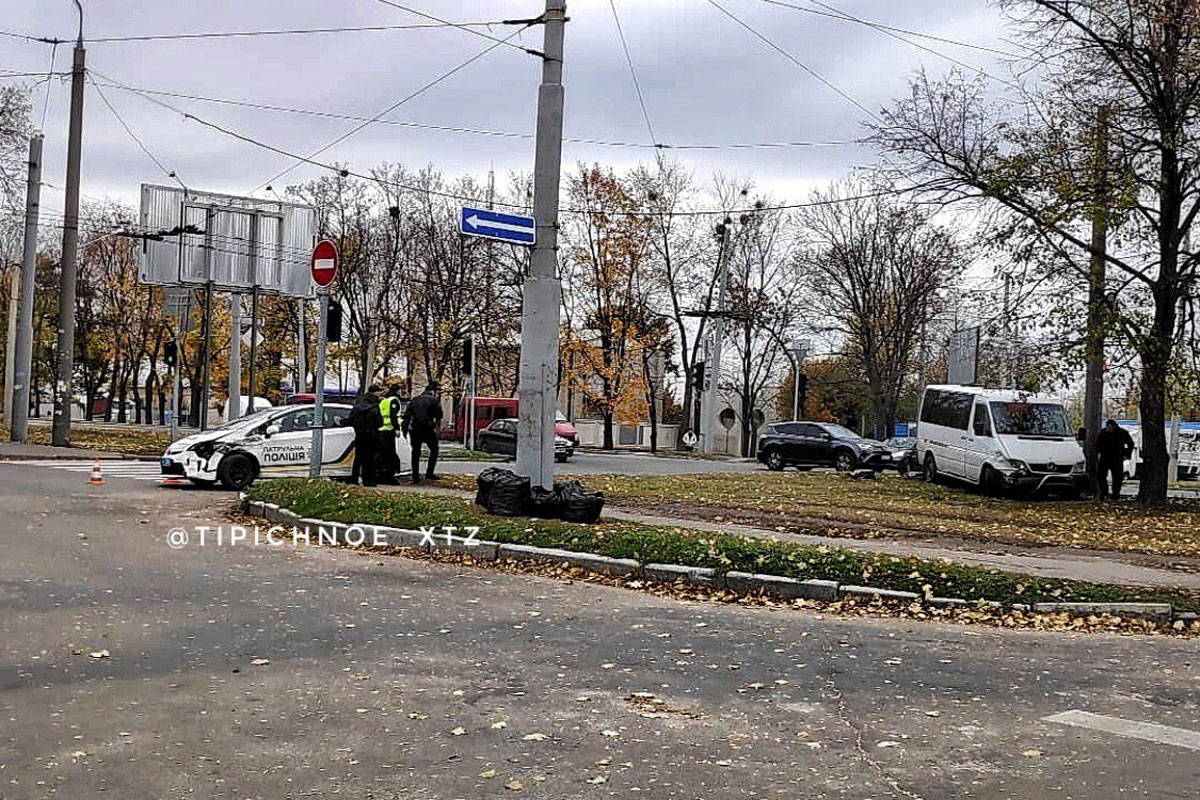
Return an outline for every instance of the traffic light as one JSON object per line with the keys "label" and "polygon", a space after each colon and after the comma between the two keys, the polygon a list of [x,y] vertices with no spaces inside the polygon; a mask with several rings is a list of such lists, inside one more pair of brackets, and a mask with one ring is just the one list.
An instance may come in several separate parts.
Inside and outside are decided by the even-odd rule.
{"label": "traffic light", "polygon": [[331,300],[329,305],[326,326],[326,339],[330,342],[340,342],[342,334],[343,313],[340,304]]}
{"label": "traffic light", "polygon": [[175,367],[177,362],[177,345],[175,340],[169,340],[165,342],[163,354],[164,363],[169,367]]}
{"label": "traffic light", "polygon": [[704,361],[698,361],[693,364],[692,370],[693,386],[699,390],[703,391],[705,384],[705,377],[706,373]]}
{"label": "traffic light", "polygon": [[796,378],[797,382],[798,413],[800,417],[805,417],[807,403],[809,384],[809,376],[803,373],[799,373]]}
{"label": "traffic light", "polygon": [[468,339],[463,342],[461,361],[461,371],[463,375],[471,375],[474,360],[474,343],[473,339]]}

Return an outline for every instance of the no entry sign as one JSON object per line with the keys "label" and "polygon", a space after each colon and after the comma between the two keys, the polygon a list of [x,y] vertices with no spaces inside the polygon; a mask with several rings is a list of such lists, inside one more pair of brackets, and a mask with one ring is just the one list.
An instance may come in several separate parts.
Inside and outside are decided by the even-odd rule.
{"label": "no entry sign", "polygon": [[339,257],[337,247],[332,241],[322,240],[315,247],[312,254],[311,267],[311,274],[313,281],[318,287],[326,288],[333,282],[337,274],[339,263]]}

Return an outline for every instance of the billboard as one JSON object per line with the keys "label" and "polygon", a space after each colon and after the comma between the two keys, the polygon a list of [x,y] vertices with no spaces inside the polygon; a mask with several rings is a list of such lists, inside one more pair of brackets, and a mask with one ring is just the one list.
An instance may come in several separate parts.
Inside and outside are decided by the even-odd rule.
{"label": "billboard", "polygon": [[162,185],[143,184],[141,189],[140,224],[143,235],[139,278],[143,284],[170,286],[205,286],[211,283],[214,289],[235,292],[258,290],[267,294],[297,297],[314,295],[308,263],[315,243],[316,210],[308,206],[281,201],[226,195]]}
{"label": "billboard", "polygon": [[972,385],[978,382],[978,358],[980,338],[980,327],[974,327],[963,329],[955,330],[950,337],[948,352],[948,383],[959,385]]}

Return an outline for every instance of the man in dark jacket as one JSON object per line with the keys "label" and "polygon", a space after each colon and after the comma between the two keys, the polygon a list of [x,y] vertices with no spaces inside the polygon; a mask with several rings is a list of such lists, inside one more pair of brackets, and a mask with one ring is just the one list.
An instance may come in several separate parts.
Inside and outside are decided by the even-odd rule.
{"label": "man in dark jacket", "polygon": [[421,445],[425,444],[429,449],[430,453],[426,476],[427,480],[438,480],[435,471],[439,449],[437,432],[443,417],[443,413],[439,397],[440,385],[436,382],[431,382],[422,394],[412,399],[407,407],[402,423],[402,433],[410,441],[412,457],[412,483],[420,483],[420,463]]}
{"label": "man in dark jacket", "polygon": [[358,483],[360,478],[363,486],[376,486],[376,465],[378,458],[380,443],[380,430],[383,422],[379,406],[381,389],[373,385],[357,399],[349,416],[349,422],[355,432],[354,448],[355,452],[351,478],[351,483]]}
{"label": "man in dark jacket", "polygon": [[1120,497],[1124,471],[1124,463],[1134,450],[1134,443],[1131,435],[1117,424],[1115,420],[1109,419],[1104,427],[1098,434],[1096,442],[1097,464],[1096,472],[1100,500],[1108,499],[1109,491],[1109,477],[1111,474],[1112,496],[1114,500]]}

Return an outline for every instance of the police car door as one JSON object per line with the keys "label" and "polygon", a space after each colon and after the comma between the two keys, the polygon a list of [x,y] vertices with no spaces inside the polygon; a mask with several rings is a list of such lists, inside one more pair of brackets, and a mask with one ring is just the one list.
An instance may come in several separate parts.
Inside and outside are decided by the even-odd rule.
{"label": "police car door", "polygon": [[306,475],[311,458],[311,448],[313,413],[313,407],[304,407],[273,418],[267,427],[267,434],[262,442],[259,457],[261,472],[265,475]]}
{"label": "police car door", "polygon": [[323,410],[325,425],[322,448],[323,462],[322,476],[331,477],[346,477],[352,473],[354,432],[348,425],[349,407],[342,405],[324,405]]}

